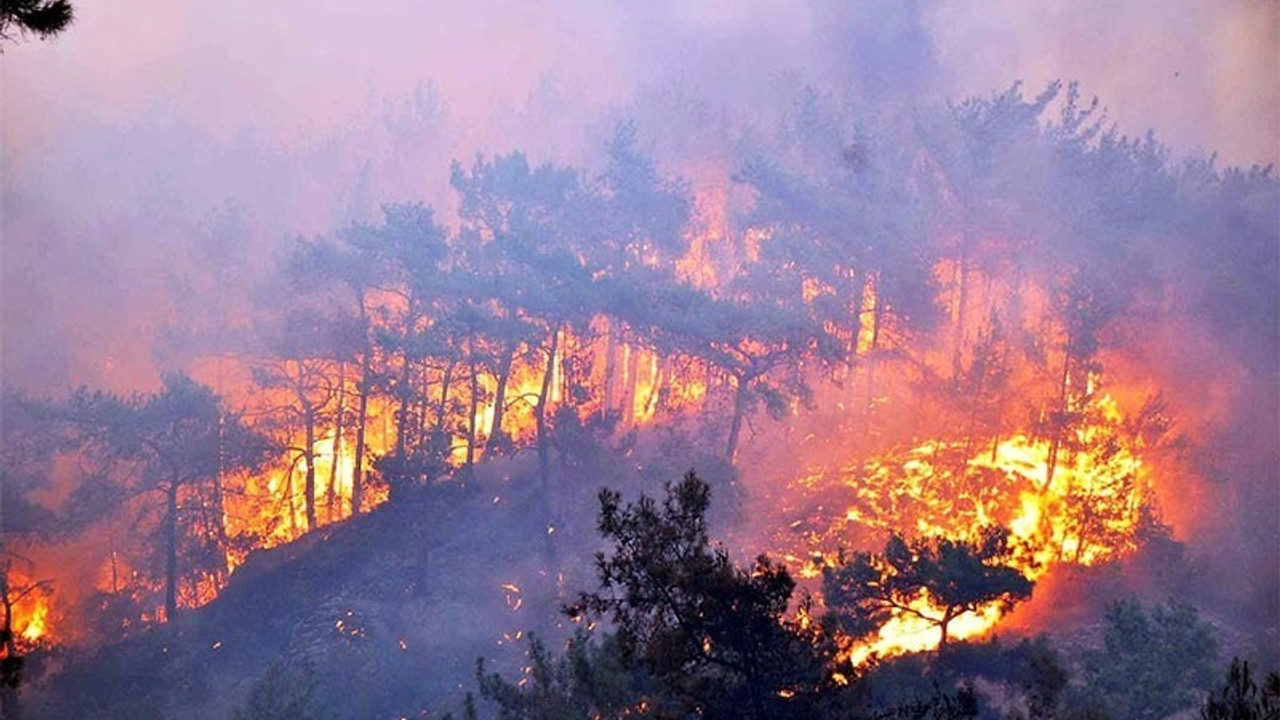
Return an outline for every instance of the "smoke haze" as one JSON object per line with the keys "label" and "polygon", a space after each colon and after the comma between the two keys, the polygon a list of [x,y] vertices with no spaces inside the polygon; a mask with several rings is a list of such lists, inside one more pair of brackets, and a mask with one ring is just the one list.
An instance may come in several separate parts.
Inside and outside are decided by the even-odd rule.
{"label": "smoke haze", "polygon": [[[0,382],[33,394],[58,394],[83,383],[121,393],[155,387],[161,371],[181,366],[193,351],[165,335],[173,325],[216,329],[296,238],[325,235],[353,221],[377,219],[383,202],[420,201],[433,205],[451,228],[459,223],[449,164],[516,150],[594,175],[618,120],[635,118],[642,146],[657,157],[662,173],[686,178],[695,193],[735,193],[730,181],[811,86],[816,97],[861,122],[890,107],[896,117],[1023,83],[1029,97],[1054,80],[1078,80],[1085,97],[1096,95],[1122,133],[1140,136],[1150,129],[1178,155],[1218,154],[1220,165],[1264,165],[1280,160],[1280,4],[1263,0],[1080,0],[909,0],[708,2],[602,0],[415,2],[79,0],[75,26],[54,40],[6,46],[0,61],[3,107],[0,165]],[[1277,315],[1272,294],[1235,329],[1160,325],[1139,343],[1144,383],[1178,388],[1172,413],[1219,456],[1207,460],[1224,478],[1174,477],[1163,488],[1179,540],[1198,534],[1218,548],[1275,538],[1276,489],[1276,334],[1252,332]],[[1276,586],[1274,556],[1265,548],[1248,551],[1248,563],[1269,562],[1266,587]],[[1153,270],[1172,278],[1193,277],[1200,268],[1174,265]],[[1174,313],[1198,313],[1195,283]]]}

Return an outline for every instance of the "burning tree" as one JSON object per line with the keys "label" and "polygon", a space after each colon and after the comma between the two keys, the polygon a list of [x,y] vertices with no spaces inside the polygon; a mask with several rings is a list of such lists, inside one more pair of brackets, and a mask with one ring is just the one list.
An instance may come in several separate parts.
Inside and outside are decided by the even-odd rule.
{"label": "burning tree", "polygon": [[0,627],[0,718],[19,718],[19,690],[27,673],[29,657],[45,644],[46,625],[52,582],[48,580],[32,581],[26,573],[18,571],[15,565],[24,564],[28,573],[31,569],[31,561],[6,551],[0,551],[0,610],[4,611]]}
{"label": "burning tree", "polygon": [[1013,554],[1007,529],[990,526],[979,531],[975,541],[956,540],[937,536],[908,541],[896,533],[890,536],[882,554],[862,552],[840,558],[835,566],[825,568],[823,575],[823,597],[829,612],[828,622],[859,642],[878,631],[883,634],[891,620],[913,617],[938,628],[941,648],[947,647],[951,622],[966,614],[984,612],[994,605],[1006,610],[1016,603],[1030,598],[1033,583],[1011,564]]}
{"label": "burning tree", "polygon": [[165,618],[171,622],[177,614],[181,583],[191,582],[190,602],[198,602],[202,592],[212,592],[226,579],[231,539],[226,532],[225,478],[262,468],[274,450],[265,437],[246,426],[240,417],[226,411],[213,391],[182,375],[167,375],[157,393],[121,397],[101,392],[78,391],[66,406],[84,452],[92,457],[104,473],[92,476],[78,489],[72,501],[83,516],[104,515],[131,506],[152,523],[155,541],[152,548],[159,549]]}

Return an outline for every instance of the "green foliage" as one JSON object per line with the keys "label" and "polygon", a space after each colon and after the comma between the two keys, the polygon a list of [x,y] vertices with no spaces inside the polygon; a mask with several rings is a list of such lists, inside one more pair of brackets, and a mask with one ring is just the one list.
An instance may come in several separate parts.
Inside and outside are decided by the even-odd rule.
{"label": "green foliage", "polygon": [[808,601],[800,601],[804,615],[788,615],[794,584],[786,570],[761,556],[750,572],[733,565],[722,548],[713,547],[705,530],[710,488],[691,472],[680,483],[668,484],[666,498],[660,503],[644,495],[634,504],[623,505],[617,492],[601,491],[600,531],[613,545],[611,552],[597,554],[598,591],[582,594],[566,613],[606,620],[614,631],[599,640],[580,630],[568,644],[564,655],[554,658],[539,639],[530,637],[529,665],[522,682],[511,682],[478,666],[477,675],[481,696],[498,707],[498,720],[590,720],[644,716],[663,720],[722,719],[836,720],[958,720],[977,716],[979,697],[970,687],[948,690],[946,683],[920,683],[869,702],[860,675],[837,659],[831,635],[807,619]]}
{"label": "green foliage", "polygon": [[1147,611],[1134,597],[1111,605],[1107,610],[1103,650],[1084,654],[1084,696],[1096,699],[1112,716],[1137,720],[1155,720],[1193,706],[1212,683],[1217,646],[1212,628],[1200,620],[1195,607],[1175,602],[1157,605]]}
{"label": "green foliage", "polygon": [[639,673],[624,667],[616,639],[611,635],[596,643],[587,632],[579,630],[567,644],[565,654],[553,658],[542,641],[531,634],[529,638],[529,669],[525,685],[509,682],[496,673],[486,673],[483,661],[477,663],[477,680],[482,698],[498,705],[498,720],[585,720],[625,716],[644,696],[644,679]]}
{"label": "green foliage", "polygon": [[[922,538],[908,541],[896,533],[891,535],[882,554],[860,552],[843,559],[836,567],[824,569],[823,596],[830,611],[826,623],[854,637],[864,637],[877,629],[899,612],[915,615],[939,626],[941,644],[948,643],[948,624],[957,617],[992,602],[998,602],[1008,607],[1031,596],[1033,584],[1016,569],[1006,565],[1012,554],[1006,529],[992,526],[982,529],[975,541],[954,540],[943,537]],[[926,591],[941,613],[922,611],[910,605]]]}
{"label": "green foliage", "polygon": [[271,666],[254,685],[244,707],[235,711],[233,720],[336,720],[336,716],[328,711],[319,695],[319,684],[311,667],[292,668],[278,663]]}
{"label": "green foliage", "polygon": [[617,492],[601,491],[600,533],[613,543],[613,552],[596,556],[600,590],[583,594],[570,612],[605,618],[614,625],[623,665],[642,671],[653,679],[656,688],[648,699],[655,717],[681,718],[694,714],[707,718],[812,718],[838,694],[830,679],[835,647],[818,629],[786,614],[795,584],[786,569],[761,556],[749,572],[734,565],[722,548],[712,548],[705,528],[710,489],[691,471],[681,482],[667,487],[667,498],[660,504],[644,495],[637,503],[623,506]]}
{"label": "green foliage", "polygon": [[1226,682],[1207,698],[1200,711],[1201,720],[1280,720],[1280,673],[1270,672],[1260,688],[1253,679],[1248,661],[1233,658],[1228,670]]}

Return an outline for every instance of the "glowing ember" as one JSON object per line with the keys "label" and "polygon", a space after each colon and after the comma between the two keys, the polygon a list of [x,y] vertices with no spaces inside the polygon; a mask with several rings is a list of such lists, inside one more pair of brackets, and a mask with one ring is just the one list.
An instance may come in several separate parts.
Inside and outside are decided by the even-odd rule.
{"label": "glowing ember", "polygon": [[[1106,561],[1138,547],[1145,520],[1155,516],[1148,467],[1142,460],[1143,439],[1128,428],[1114,401],[1105,395],[1093,398],[1083,421],[1070,431],[1069,452],[1060,452],[1050,472],[1051,440],[1020,433],[1000,442],[944,441],[930,442],[831,473],[821,473],[797,479],[792,487],[798,496],[809,499],[812,515],[786,524],[784,559],[815,558],[802,566],[801,576],[817,577],[823,564],[832,564],[837,550],[852,545],[874,546],[887,532],[910,530],[920,536],[972,541],[981,527],[997,523],[1010,531],[1011,565],[1032,581],[1051,571],[1056,563],[1090,565]],[[938,624],[929,618],[941,618],[945,612],[925,592],[899,611],[870,638],[846,648],[850,658],[859,663],[873,655],[884,656],[935,649],[941,640]],[[956,617],[947,628],[950,639],[980,636],[1001,619],[1002,607],[994,602]],[[822,508],[846,506],[840,516],[827,517]]]}
{"label": "glowing ember", "polygon": [[32,580],[26,573],[10,564],[3,568],[5,574],[3,581],[5,611],[9,612],[7,618],[18,652],[27,652],[36,646],[53,642],[51,635],[51,583]]}

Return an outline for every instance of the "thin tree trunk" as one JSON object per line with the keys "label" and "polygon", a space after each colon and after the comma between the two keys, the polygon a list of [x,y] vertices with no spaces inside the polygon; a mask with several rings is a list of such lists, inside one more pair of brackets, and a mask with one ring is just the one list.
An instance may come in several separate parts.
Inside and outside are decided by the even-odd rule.
{"label": "thin tree trunk", "polygon": [[356,432],[352,474],[351,516],[358,515],[362,510],[364,488],[363,477],[363,470],[366,441],[365,435],[368,416],[368,405],[370,384],[371,364],[370,355],[367,348],[361,360],[361,377],[356,386],[359,394],[356,423]]}
{"label": "thin tree trunk", "polygon": [[615,384],[617,369],[617,356],[618,352],[613,319],[608,319],[606,331],[606,360],[604,382],[604,395],[602,407],[602,415],[606,417],[613,408],[615,399]]}
{"label": "thin tree trunk", "polygon": [[335,424],[335,433],[332,445],[332,458],[326,500],[327,512],[329,521],[333,522],[337,506],[338,488],[338,470],[341,458],[342,443],[345,430],[344,424],[345,414],[345,362],[339,359],[339,370]]}
{"label": "thin tree trunk", "polygon": [[13,626],[13,603],[8,582],[8,575],[9,565],[7,561],[4,565],[0,567],[0,601],[2,601],[4,612],[4,621],[3,628],[6,632],[4,636],[4,645],[9,657],[17,657],[18,651],[16,643],[16,632]]}
{"label": "thin tree trunk", "polygon": [[547,436],[546,419],[547,405],[549,398],[556,365],[556,359],[559,343],[560,331],[558,327],[553,329],[546,367],[540,389],[537,406],[535,410],[535,420],[537,435],[537,446],[542,490],[544,495],[548,494],[549,478],[549,440]]}
{"label": "thin tree trunk", "polygon": [[299,528],[295,499],[294,486],[294,477],[296,470],[297,462],[303,457],[300,455],[292,460],[286,476],[284,494],[288,508],[291,534],[295,537],[301,534]]}
{"label": "thin tree trunk", "polygon": [[554,536],[549,530],[555,526],[555,515],[550,488],[550,446],[547,428],[546,414],[556,367],[556,358],[559,347],[560,330],[557,326],[552,331],[551,343],[547,355],[547,363],[540,389],[535,415],[537,438],[537,448],[541,486],[540,499],[548,532],[543,532],[546,554],[549,565],[554,567],[557,554]]}
{"label": "thin tree trunk", "polygon": [[474,465],[477,436],[477,416],[479,401],[479,387],[478,370],[475,358],[473,341],[469,341],[469,348],[470,390],[468,420],[468,431],[465,466],[469,473]]}
{"label": "thin tree trunk", "polygon": [[[215,514],[215,531],[217,535],[220,560],[218,567],[216,581],[220,587],[231,570],[226,555],[226,550],[229,545],[224,507],[223,469],[224,449],[224,422],[225,418],[220,409],[219,413],[216,458],[216,468],[213,480],[213,487],[212,510]],[[114,556],[113,558],[113,574],[114,572]]]}
{"label": "thin tree trunk", "polygon": [[[878,361],[876,355],[883,322],[883,302],[877,292],[872,309],[872,324],[871,335],[867,352],[868,358],[866,376],[866,398],[865,410],[869,414],[873,411],[875,395],[875,378]],[[866,426],[871,429],[871,422]]]}
{"label": "thin tree trunk", "polygon": [[171,480],[166,490],[167,500],[167,512],[165,520],[166,560],[166,575],[165,600],[166,622],[171,623],[175,620],[177,609],[178,555],[178,493],[179,485],[175,480]]}
{"label": "thin tree trunk", "polygon": [[714,369],[711,363],[707,362],[705,365],[704,394],[701,410],[701,415],[705,418],[711,414],[712,390],[715,378]]}
{"label": "thin tree trunk", "polygon": [[436,416],[437,420],[435,428],[435,432],[442,433],[447,429],[448,401],[449,393],[451,389],[452,378],[456,363],[452,360],[448,360],[442,378],[441,386],[438,404],[436,410]]}
{"label": "thin tree trunk", "polygon": [[419,414],[416,431],[417,435],[416,442],[421,444],[426,437],[428,423],[429,411],[433,404],[430,397],[430,374],[431,370],[428,364],[424,363],[421,379],[422,379],[421,391],[419,394]]}
{"label": "thin tree trunk", "polygon": [[956,381],[960,376],[962,369],[966,316],[966,310],[968,303],[968,273],[969,231],[966,225],[962,232],[957,272],[958,276],[958,298],[953,338],[952,379]]}
{"label": "thin tree trunk", "polygon": [[939,653],[940,655],[947,650],[949,641],[949,624],[954,618],[949,608],[945,613],[939,625],[940,629],[940,636]]}
{"label": "thin tree trunk", "polygon": [[[868,351],[870,347],[864,347],[864,334],[867,313],[872,312],[868,305],[868,300],[875,302],[873,285],[867,273],[857,270],[855,285],[858,289],[856,321],[852,339],[852,349],[849,363],[847,397],[848,408],[859,408],[860,357]],[[865,345],[870,346],[870,340],[868,336]],[[837,395],[837,403],[841,402]]]}
{"label": "thin tree trunk", "polygon": [[364,290],[357,290],[357,298],[361,327],[361,350],[360,377],[357,383],[357,390],[359,394],[356,423],[356,433],[352,474],[351,516],[357,515],[363,510],[364,479],[364,458],[366,447],[365,435],[368,416],[368,402],[371,388],[372,358],[372,346],[370,340],[370,326]]}
{"label": "thin tree trunk", "polygon": [[[7,563],[0,568],[0,599],[3,603],[5,636],[4,645],[8,658],[16,662],[22,657],[18,652],[15,629],[13,625],[13,606],[7,574],[9,567]],[[5,680],[12,680],[13,682],[0,683],[0,718],[7,720],[17,720],[21,713],[18,695],[18,682],[21,678],[21,667],[12,670],[13,678],[9,678],[9,672],[5,672]]]}
{"label": "thin tree trunk", "polygon": [[645,402],[644,409],[646,417],[653,417],[657,411],[657,406],[662,386],[666,382],[667,368],[667,359],[663,356],[659,356],[657,360],[656,369],[649,395]]}
{"label": "thin tree trunk", "polygon": [[[402,353],[402,364],[397,388],[398,404],[396,415],[396,439],[394,472],[387,478],[391,497],[399,497],[408,484],[407,465],[409,426],[409,408],[412,397],[411,387],[412,365],[408,348],[408,338],[406,333],[405,347]],[[413,328],[413,322],[411,317],[406,323],[406,328]]]}
{"label": "thin tree trunk", "polygon": [[636,415],[635,408],[638,389],[640,358],[641,354],[633,343],[626,346],[626,356],[627,360],[626,373],[626,383],[624,391],[623,422],[628,426],[634,425],[636,421]]}
{"label": "thin tree trunk", "polygon": [[507,385],[518,346],[517,342],[505,356],[498,374],[495,392],[493,418],[485,451],[486,456],[497,450],[502,437],[502,422],[504,418],[506,401],[505,397]]}
{"label": "thin tree trunk", "polygon": [[1053,423],[1053,433],[1047,458],[1046,483],[1045,488],[1051,487],[1055,472],[1062,438],[1067,420],[1068,404],[1068,391],[1069,377],[1072,359],[1070,334],[1068,336],[1064,355],[1063,368],[1059,385],[1059,397],[1057,417]]}
{"label": "thin tree trunk", "polygon": [[408,422],[409,406],[411,399],[410,385],[411,375],[411,365],[407,350],[403,355],[399,386],[397,390],[399,405],[397,412],[397,428],[396,457],[402,465],[407,456]]}
{"label": "thin tree trunk", "polygon": [[736,451],[739,441],[740,433],[746,410],[749,380],[735,376],[737,384],[734,403],[734,410],[727,442],[725,456],[732,464],[736,458]]}
{"label": "thin tree trunk", "polygon": [[304,484],[304,501],[307,532],[317,527],[316,507],[316,477],[314,445],[316,441],[316,433],[315,410],[308,405],[304,405],[304,427],[305,431],[304,450],[304,461],[306,465]]}
{"label": "thin tree trunk", "polygon": [[111,594],[119,593],[119,577],[117,553],[116,547],[114,541],[114,534],[111,523],[107,524],[107,532],[109,548],[111,584]]}

